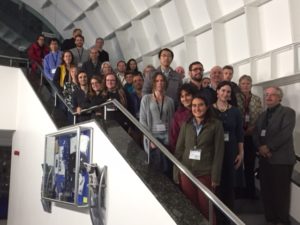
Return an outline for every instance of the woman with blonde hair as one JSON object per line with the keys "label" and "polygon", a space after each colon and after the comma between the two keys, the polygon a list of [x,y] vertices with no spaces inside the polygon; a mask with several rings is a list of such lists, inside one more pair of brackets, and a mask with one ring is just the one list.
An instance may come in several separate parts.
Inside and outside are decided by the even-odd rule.
{"label": "woman with blonde hair", "polygon": [[255,186],[254,177],[254,170],[256,154],[256,149],[253,142],[253,133],[256,122],[259,116],[262,111],[262,105],[260,97],[256,96],[257,95],[252,94],[251,90],[252,86],[252,78],[248,75],[242,75],[239,80],[239,86],[240,92],[236,94],[238,108],[239,108],[242,114],[243,121],[244,137],[244,152],[245,150],[244,159],[244,172],[246,187],[243,193],[239,193],[244,197],[248,198],[253,199],[257,198],[255,189],[256,190]]}

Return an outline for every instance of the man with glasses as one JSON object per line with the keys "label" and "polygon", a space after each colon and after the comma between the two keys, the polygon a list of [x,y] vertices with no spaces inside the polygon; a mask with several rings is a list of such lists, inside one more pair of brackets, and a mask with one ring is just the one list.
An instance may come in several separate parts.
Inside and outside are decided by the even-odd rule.
{"label": "man with glasses", "polygon": [[290,224],[289,217],[291,187],[290,182],[294,164],[296,163],[293,141],[293,133],[295,125],[296,117],[295,111],[288,107],[280,105],[283,95],[283,91],[278,87],[274,86],[266,89],[264,93],[264,97],[267,108],[259,117],[257,121],[253,136],[254,143],[258,149],[259,159],[259,172],[261,192],[261,196],[264,206],[264,212],[267,224],[272,225]]}
{"label": "man with glasses", "polygon": [[46,55],[49,53],[49,49],[48,48],[45,44],[45,36],[43,35],[38,35],[35,42],[29,47],[28,52],[28,57],[31,62],[31,72],[32,78],[37,78],[34,76],[38,75],[39,70],[38,69],[38,65],[42,66],[42,63],[45,56]]}
{"label": "man with glasses", "polygon": [[202,63],[198,61],[194,61],[196,62],[192,62],[189,66],[189,74],[190,78],[188,83],[193,86],[196,90],[201,90],[202,86],[201,84],[203,76],[204,68]]}
{"label": "man with glasses", "polygon": [[166,95],[173,99],[176,108],[178,105],[178,91],[180,87],[182,84],[182,80],[179,74],[170,67],[171,62],[172,62],[174,57],[174,53],[169,49],[167,48],[163,48],[165,49],[160,50],[158,55],[160,63],[160,66],[147,77],[145,77],[145,80],[143,88],[143,95],[152,93],[152,85],[151,87],[152,79],[153,75],[157,72],[161,72],[167,79],[167,84]]}

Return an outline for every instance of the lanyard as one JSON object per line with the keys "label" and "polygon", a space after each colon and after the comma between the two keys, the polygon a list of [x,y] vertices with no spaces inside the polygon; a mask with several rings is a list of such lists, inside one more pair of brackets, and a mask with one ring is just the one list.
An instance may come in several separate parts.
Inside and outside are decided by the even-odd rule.
{"label": "lanyard", "polygon": [[77,50],[79,58],[79,62],[83,61],[82,60],[83,50],[83,48],[81,48],[81,52],[80,54],[78,47]]}
{"label": "lanyard", "polygon": [[162,120],[163,109],[164,103],[164,95],[162,99],[162,103],[161,107],[159,107],[159,103],[155,94],[156,93],[153,93],[155,98],[158,110],[160,114],[160,120]]}
{"label": "lanyard", "polygon": [[[54,66],[57,67],[58,56],[58,52],[54,53],[51,53],[52,58],[54,63]],[[55,58],[54,56],[55,54]]]}

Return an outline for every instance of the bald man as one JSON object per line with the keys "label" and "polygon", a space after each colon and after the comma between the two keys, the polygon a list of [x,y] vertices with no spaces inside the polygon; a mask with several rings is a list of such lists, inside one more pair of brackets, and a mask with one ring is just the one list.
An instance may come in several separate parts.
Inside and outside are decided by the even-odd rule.
{"label": "bald man", "polygon": [[185,71],[183,67],[181,66],[177,66],[175,69],[175,70],[180,76],[182,80],[185,78]]}
{"label": "bald man", "polygon": [[210,73],[210,78],[211,82],[210,87],[214,90],[216,91],[217,86],[223,79],[223,71],[221,67],[219,66],[215,66],[211,68]]}
{"label": "bald man", "polygon": [[222,68],[219,66],[215,66],[211,68],[210,73],[210,78],[211,82],[209,86],[205,88],[202,89],[202,92],[205,96],[207,100],[209,105],[211,105],[217,101],[217,95],[216,90],[217,86],[222,80]]}

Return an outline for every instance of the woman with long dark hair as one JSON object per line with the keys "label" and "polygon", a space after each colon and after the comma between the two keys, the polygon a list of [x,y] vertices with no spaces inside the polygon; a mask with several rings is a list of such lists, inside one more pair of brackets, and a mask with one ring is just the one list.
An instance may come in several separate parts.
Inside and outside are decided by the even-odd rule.
{"label": "woman with long dark hair", "polygon": [[61,64],[56,70],[55,74],[53,78],[53,81],[58,90],[58,91],[62,91],[66,82],[70,82],[72,79],[72,77],[70,75],[70,68],[75,65],[73,65],[73,56],[71,51],[67,50],[62,53],[62,57]]}
{"label": "woman with long dark hair", "polygon": [[[178,138],[176,147],[175,156],[181,162],[192,172],[195,177],[212,191],[220,184],[222,164],[223,163],[224,145],[223,139],[224,135],[222,124],[218,119],[212,117],[207,101],[203,96],[197,94],[192,100],[191,107],[192,117],[182,125]],[[181,188],[185,194],[201,212],[207,219],[209,215],[208,199],[184,174],[180,173],[179,182]]]}
{"label": "woman with long dark hair", "polygon": [[[234,193],[235,187],[242,186],[242,176],[238,180],[238,175],[242,175],[242,166],[244,152],[243,145],[243,129],[242,116],[239,109],[232,105],[228,103],[231,98],[231,82],[227,81],[221,81],[217,86],[217,101],[213,104],[212,109],[216,117],[223,123],[224,135],[225,148],[223,164],[222,169],[222,174],[220,186],[218,187],[217,192],[218,197],[231,209],[234,210],[234,201],[235,197]],[[230,220],[219,211],[217,215],[218,224],[230,224]]]}
{"label": "woman with long dark hair", "polygon": [[88,95],[89,87],[88,78],[86,73],[84,72],[80,72],[77,77],[79,85],[79,89],[74,92],[72,98],[73,111],[78,113],[77,120],[77,122],[82,122],[90,119],[91,118],[91,114],[89,112],[81,113],[82,108],[83,109],[86,109],[90,107],[90,100]]}
{"label": "woman with long dark hair", "polygon": [[195,95],[195,91],[191,85],[189,84],[183,84],[180,88],[178,93],[179,106],[174,115],[172,120],[169,134],[170,136],[170,149],[173,154],[175,151],[177,139],[180,131],[180,129],[183,123],[187,121],[192,115],[191,109],[193,96]]}
{"label": "woman with long dark hair", "polygon": [[[102,95],[103,87],[101,78],[98,76],[92,76],[90,82],[89,99],[90,97],[90,107],[100,105],[105,102],[105,98]],[[92,118],[103,118],[103,108],[98,108],[94,110],[92,112]]]}
{"label": "woman with long dark hair", "polygon": [[[111,72],[109,72],[104,76],[103,83],[103,90],[101,94],[104,100],[105,101],[115,99],[121,103],[126,109],[127,107],[127,99],[126,94],[119,80],[115,74]],[[113,105],[109,105],[107,106],[106,107],[106,111],[107,119],[111,119],[117,121],[127,132],[128,128],[128,122],[126,118],[121,111],[120,111]]]}
{"label": "woman with long dark hair", "polygon": [[139,72],[137,64],[137,61],[134,59],[132,58],[128,60],[126,66],[126,71],[137,72]]}

